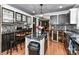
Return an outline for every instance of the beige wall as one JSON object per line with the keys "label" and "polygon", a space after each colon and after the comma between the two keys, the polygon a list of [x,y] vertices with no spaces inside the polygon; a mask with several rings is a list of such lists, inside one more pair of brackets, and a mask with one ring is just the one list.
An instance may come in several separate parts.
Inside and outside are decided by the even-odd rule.
{"label": "beige wall", "polygon": [[2,8],[0,4],[0,51],[1,53],[1,48],[2,44],[1,46],[2,42],[2,36],[1,32],[2,20]]}

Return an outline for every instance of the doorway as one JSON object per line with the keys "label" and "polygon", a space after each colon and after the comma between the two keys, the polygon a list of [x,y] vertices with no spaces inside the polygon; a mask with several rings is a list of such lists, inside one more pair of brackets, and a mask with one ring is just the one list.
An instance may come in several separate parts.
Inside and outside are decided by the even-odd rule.
{"label": "doorway", "polygon": [[39,25],[41,22],[41,26],[44,27],[44,31],[49,32],[49,20],[40,20],[40,21]]}
{"label": "doorway", "polygon": [[36,18],[33,18],[33,34],[37,35],[36,34]]}

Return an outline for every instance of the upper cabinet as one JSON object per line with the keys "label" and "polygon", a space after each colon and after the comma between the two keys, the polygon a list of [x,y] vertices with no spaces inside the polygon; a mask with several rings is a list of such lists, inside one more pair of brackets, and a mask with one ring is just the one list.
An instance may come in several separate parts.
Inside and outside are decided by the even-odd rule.
{"label": "upper cabinet", "polygon": [[17,22],[20,21],[18,22],[22,21],[22,17],[20,13],[16,13],[16,20]]}
{"label": "upper cabinet", "polygon": [[53,15],[49,18],[51,19],[50,22],[51,25],[58,24],[69,24],[70,20],[69,22],[70,15],[69,17],[69,13],[65,14],[61,14],[57,15]]}
{"label": "upper cabinet", "polygon": [[70,15],[69,17],[69,13],[65,14],[60,14],[58,18],[58,24],[69,24],[70,20],[69,22]]}
{"label": "upper cabinet", "polygon": [[27,16],[27,24],[30,25],[32,23],[31,18],[32,17]]}
{"label": "upper cabinet", "polygon": [[22,21],[26,21],[26,16],[24,15],[22,15]]}
{"label": "upper cabinet", "polygon": [[27,24],[31,24],[32,23],[31,18],[31,17],[24,14],[13,11],[5,8],[3,8],[2,12],[3,10],[3,20],[1,21],[6,22],[27,22]]}
{"label": "upper cabinet", "polygon": [[78,9],[78,14],[77,25],[77,29],[79,29],[79,7]]}
{"label": "upper cabinet", "polygon": [[74,9],[70,9],[70,24],[77,24],[77,8],[72,8]]}
{"label": "upper cabinet", "polygon": [[50,15],[50,20],[51,18],[50,23],[51,25],[56,24],[57,24],[57,15],[52,15],[51,17]]}
{"label": "upper cabinet", "polygon": [[10,10],[3,8],[3,22],[13,22],[14,16],[14,12]]}

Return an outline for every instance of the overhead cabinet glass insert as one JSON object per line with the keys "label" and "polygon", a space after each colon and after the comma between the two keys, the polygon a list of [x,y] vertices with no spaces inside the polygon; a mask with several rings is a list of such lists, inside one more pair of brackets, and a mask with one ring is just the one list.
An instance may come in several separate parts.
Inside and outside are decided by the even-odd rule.
{"label": "overhead cabinet glass insert", "polygon": [[16,13],[16,21],[21,21],[21,14],[20,13]]}
{"label": "overhead cabinet glass insert", "polygon": [[29,26],[32,22],[31,19],[31,18],[32,17],[27,16],[27,22]]}
{"label": "overhead cabinet glass insert", "polygon": [[26,16],[24,15],[22,15],[22,21],[26,21]]}
{"label": "overhead cabinet glass insert", "polygon": [[6,9],[3,8],[3,22],[13,22],[13,18],[14,20],[13,16],[14,12],[10,10]]}

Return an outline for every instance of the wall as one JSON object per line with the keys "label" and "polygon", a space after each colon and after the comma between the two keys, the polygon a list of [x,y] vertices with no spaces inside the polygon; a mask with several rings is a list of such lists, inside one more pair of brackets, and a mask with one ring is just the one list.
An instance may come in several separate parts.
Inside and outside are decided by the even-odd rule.
{"label": "wall", "polygon": [[1,52],[2,40],[2,35],[1,34],[2,34],[1,30],[2,24],[2,9],[0,4],[0,53]]}

